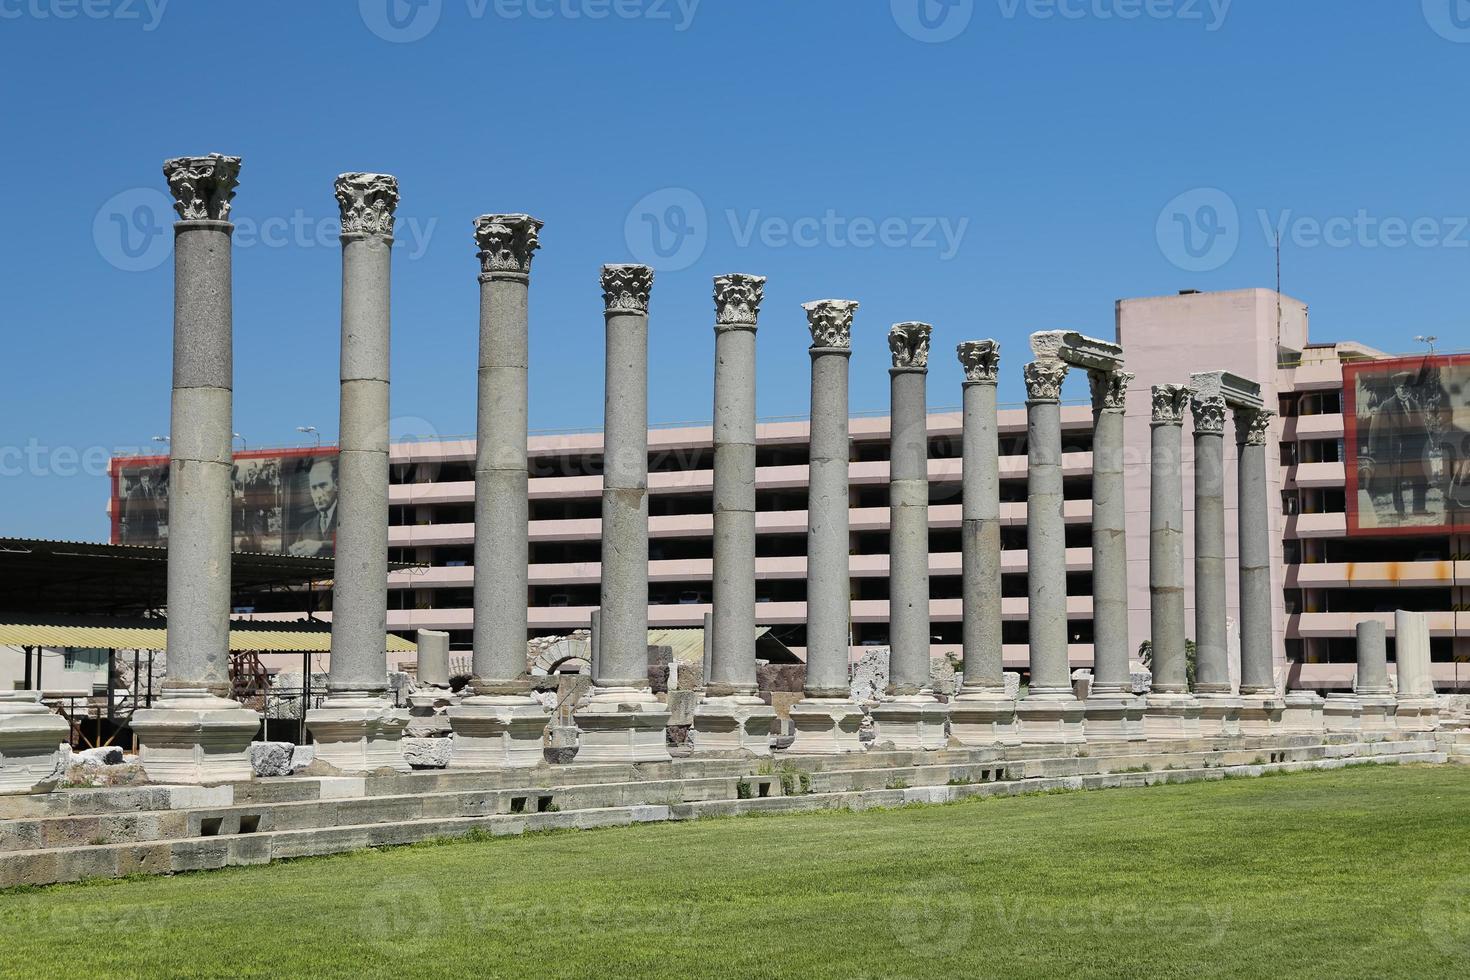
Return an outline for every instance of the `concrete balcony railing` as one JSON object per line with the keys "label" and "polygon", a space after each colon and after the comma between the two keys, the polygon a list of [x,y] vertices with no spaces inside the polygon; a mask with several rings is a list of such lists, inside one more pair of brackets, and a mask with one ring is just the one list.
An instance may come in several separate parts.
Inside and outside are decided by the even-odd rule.
{"label": "concrete balcony railing", "polygon": [[1340,414],[1322,414],[1288,418],[1283,421],[1282,441],[1337,439],[1345,438],[1344,417]]}
{"label": "concrete balcony railing", "polygon": [[1301,514],[1289,516],[1286,521],[1285,538],[1289,539],[1320,538],[1342,538],[1347,536],[1347,519],[1344,513],[1322,513],[1320,514]]}
{"label": "concrete balcony railing", "polygon": [[1323,463],[1304,463],[1286,468],[1285,481],[1285,489],[1310,489],[1315,488],[1338,489],[1346,486],[1346,468],[1342,462],[1325,462]]}
{"label": "concrete balcony railing", "polygon": [[[467,588],[474,584],[473,566],[436,566],[389,573],[389,588],[402,589]],[[601,581],[601,567],[598,561],[529,565],[529,580],[532,585],[594,585]],[[654,560],[649,563],[650,581],[654,583],[710,582],[713,574],[712,559],[687,559],[683,560]],[[804,556],[756,558],[756,575],[759,580],[791,580],[806,578],[807,561]],[[848,564],[852,578],[886,578],[889,573],[889,555],[852,555]],[[930,576],[957,576],[961,574],[961,555],[957,553],[936,553],[929,556]],[[1027,553],[1021,549],[1002,552],[1001,572],[1005,574],[1025,574],[1028,569]],[[1088,572],[1092,566],[1090,547],[1067,550],[1067,571]]]}
{"label": "concrete balcony railing", "polygon": [[[1300,613],[1287,616],[1287,638],[1347,638],[1355,636],[1356,627],[1359,622],[1376,620],[1384,623],[1391,637],[1394,633],[1394,612],[1344,612],[1340,613]],[[1456,620],[1461,619],[1461,635],[1470,635],[1470,614],[1450,611],[1433,611],[1426,614],[1431,635],[1435,637],[1456,637]]]}
{"label": "concrete balcony railing", "polygon": [[1340,363],[1335,361],[1305,364],[1280,371],[1278,375],[1280,389],[1283,393],[1297,391],[1327,390],[1341,388],[1342,384],[1342,368]]}
{"label": "concrete balcony railing", "polygon": [[1286,566],[1286,588],[1364,588],[1387,589],[1402,587],[1448,587],[1458,585],[1470,587],[1470,562],[1434,561],[1408,561],[1404,562],[1361,562],[1306,564]]}

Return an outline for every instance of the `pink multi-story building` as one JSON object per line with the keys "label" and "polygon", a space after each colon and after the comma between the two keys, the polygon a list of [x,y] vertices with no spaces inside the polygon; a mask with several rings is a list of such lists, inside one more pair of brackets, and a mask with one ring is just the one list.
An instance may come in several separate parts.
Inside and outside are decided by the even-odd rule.
{"label": "pink multi-story building", "polygon": [[[1470,537],[1446,528],[1411,534],[1350,535],[1343,364],[1389,357],[1357,343],[1309,343],[1307,306],[1267,289],[1122,300],[1116,306],[1116,329],[1133,381],[1127,418],[1130,623],[1134,648],[1148,637],[1149,386],[1187,382],[1192,371],[1226,370],[1261,382],[1266,405],[1279,407],[1279,451],[1270,454],[1273,589],[1279,675],[1293,687],[1344,688],[1353,682],[1355,624],[1368,617],[1391,621],[1397,607],[1428,612],[1440,689],[1470,688]],[[405,443],[392,448],[391,558],[428,566],[391,575],[388,628],[448,630],[456,655],[468,656],[471,641],[473,566],[473,441]],[[601,433],[533,436],[530,446],[530,626],[535,636],[586,628],[599,591]],[[709,608],[712,565],[712,432],[708,427],[657,428],[650,432],[650,626],[699,626]],[[806,646],[805,568],[808,425],[781,420],[759,425],[757,456],[757,619],[800,655]],[[856,417],[851,420],[851,641],[855,653],[888,641],[888,419]],[[957,411],[930,414],[929,431],[931,612],[934,655],[960,655],[960,417]],[[1091,419],[1085,378],[1075,371],[1063,395],[1070,658],[1078,668],[1091,663]],[[1001,410],[1004,657],[1008,669],[1025,670],[1027,659],[1025,409],[1016,405]],[[1227,438],[1227,549],[1235,554],[1233,442]],[[290,616],[307,608],[301,596],[280,595],[262,614]],[[1229,586],[1233,659],[1238,663],[1236,579],[1232,567]],[[1192,508],[1189,423],[1184,431],[1186,522]],[[1002,368],[1018,372],[1029,355],[1019,345],[1007,345]]]}

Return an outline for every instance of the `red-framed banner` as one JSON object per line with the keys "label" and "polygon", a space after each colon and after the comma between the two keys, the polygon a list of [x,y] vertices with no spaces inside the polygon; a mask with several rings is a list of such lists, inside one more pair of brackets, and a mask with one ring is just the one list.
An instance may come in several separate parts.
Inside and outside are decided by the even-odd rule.
{"label": "red-framed banner", "polygon": [[1343,404],[1345,427],[1346,505],[1349,535],[1439,535],[1470,532],[1470,355],[1459,354],[1355,362],[1343,365]]}
{"label": "red-framed banner", "polygon": [[[334,446],[244,451],[234,455],[232,471],[234,547],[235,551],[334,557],[338,498],[337,450]],[[165,456],[114,457],[108,465],[111,484],[111,537],[113,544],[166,545],[168,540],[169,458]]]}

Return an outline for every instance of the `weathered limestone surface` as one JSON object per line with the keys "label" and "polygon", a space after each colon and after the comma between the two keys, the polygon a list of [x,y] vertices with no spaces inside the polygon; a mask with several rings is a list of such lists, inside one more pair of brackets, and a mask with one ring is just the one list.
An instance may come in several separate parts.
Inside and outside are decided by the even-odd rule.
{"label": "weathered limestone surface", "polygon": [[731,273],[714,279],[716,352],[714,397],[713,589],[712,632],[708,637],[711,664],[705,679],[706,695],[694,713],[695,750],[740,751],[767,756],[775,711],[756,696],[755,620],[756,334],[759,308],[763,298],[765,277]]}
{"label": "weathered limestone surface", "polygon": [[1439,726],[1439,711],[1431,671],[1430,632],[1426,613],[1400,610],[1395,613],[1395,658],[1397,669],[1397,695],[1396,716],[1398,728],[1405,731],[1431,731]]}
{"label": "weathered limestone surface", "polygon": [[1270,443],[1272,412],[1266,409],[1238,408],[1234,411],[1238,459],[1238,527],[1241,661],[1240,669],[1241,729],[1248,734],[1268,734],[1278,725],[1285,705],[1276,685],[1273,658],[1270,504],[1267,482],[1267,450]]}
{"label": "weathered limestone surface", "polygon": [[228,219],[239,176],[240,158],[213,154],[166,160],[164,170],[180,220],[174,224],[175,297],[170,459],[170,535],[168,560],[169,670],[163,697],[151,707],[134,713],[131,724],[139,739],[139,759],[152,780],[194,783],[250,778],[249,745],[259,726],[258,716],[227,697],[232,537],[232,225]]}
{"label": "weathered limestone surface", "polygon": [[[531,694],[526,658],[528,566],[528,466],[529,277],[543,222],[526,214],[486,214],[475,219],[474,231],[479,263],[480,304],[476,463],[473,694],[447,712],[457,740],[451,764],[457,767],[525,768],[542,764],[547,712]],[[415,758],[425,759],[422,748]]]}
{"label": "weathered limestone surface", "polygon": [[1197,648],[1197,672],[1195,688],[1200,710],[1200,729],[1203,736],[1230,735],[1239,731],[1241,703],[1235,695],[1230,673],[1228,642],[1227,579],[1225,546],[1224,433],[1228,406],[1224,397],[1213,393],[1215,389],[1191,386],[1194,451],[1194,523],[1195,633]]}
{"label": "weathered limestone surface", "polygon": [[849,367],[852,320],[858,305],[855,301],[827,299],[804,304],[811,336],[811,415],[807,587],[808,637],[805,697],[789,709],[796,736],[788,751],[795,754],[861,751],[858,732],[864,716],[859,705],[851,699],[848,672],[850,632],[849,525]]}
{"label": "weathered limestone surface", "polygon": [[870,712],[876,729],[876,742],[902,749],[939,749],[945,746],[945,711],[928,687],[930,676],[930,596],[928,562],[928,456],[926,384],[932,327],[925,323],[909,322],[894,325],[888,334],[891,353],[890,532],[890,680],[886,698]]}
{"label": "weathered limestone surface", "polygon": [[1357,671],[1355,691],[1360,707],[1360,726],[1364,731],[1381,733],[1396,729],[1397,701],[1390,683],[1387,665],[1387,645],[1385,624],[1378,620],[1361,621],[1356,628]]}
{"label": "weathered limestone surface", "polygon": [[653,696],[648,681],[647,613],[648,585],[647,414],[648,388],[648,311],[654,271],[643,265],[606,265],[601,276],[606,327],[605,427],[600,620],[596,673],[591,693],[573,716],[582,732],[577,762],[658,762],[670,759],[665,743],[668,709]]}
{"label": "weathered limestone surface", "polygon": [[333,590],[332,649],[328,681],[329,697],[320,708],[308,712],[307,724],[316,742],[318,759],[349,773],[387,767],[407,770],[398,743],[409,716],[388,698],[386,640],[388,523],[389,359],[391,324],[391,251],[394,215],[399,200],[397,179],[385,174],[349,173],[339,176],[334,187],[342,218],[341,418],[339,439],[336,562]]}

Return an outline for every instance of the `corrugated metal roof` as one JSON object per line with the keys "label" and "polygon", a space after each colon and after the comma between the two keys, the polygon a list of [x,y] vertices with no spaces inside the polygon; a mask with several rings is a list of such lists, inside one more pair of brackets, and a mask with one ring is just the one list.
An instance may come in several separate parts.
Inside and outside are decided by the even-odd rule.
{"label": "corrugated metal roof", "polygon": [[[649,646],[666,646],[672,649],[674,659],[684,663],[703,663],[704,629],[699,627],[685,628],[649,629],[647,642]],[[770,632],[770,627],[758,627],[756,633],[757,640]]]}
{"label": "corrugated metal roof", "polygon": [[[114,623],[98,624],[22,623],[0,622],[0,646],[34,646],[56,648],[162,650],[166,648],[167,628]],[[230,651],[291,652],[330,652],[331,632],[324,624],[319,628],[291,628],[287,629],[233,628],[228,636]],[[416,652],[416,644],[389,633],[386,637],[386,649],[395,652]]]}

